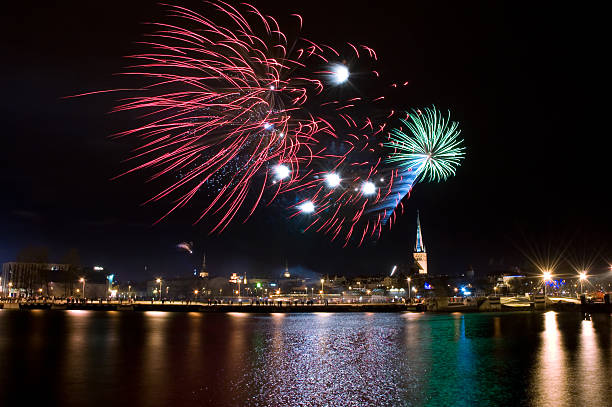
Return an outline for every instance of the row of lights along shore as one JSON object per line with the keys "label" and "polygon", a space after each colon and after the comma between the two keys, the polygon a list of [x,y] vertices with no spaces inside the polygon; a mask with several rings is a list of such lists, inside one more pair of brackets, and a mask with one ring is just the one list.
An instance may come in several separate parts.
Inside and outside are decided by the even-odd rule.
{"label": "row of lights along shore", "polygon": [[[542,271],[542,279],[544,283],[544,295],[546,295],[546,283],[552,281],[553,279],[553,274],[552,270],[548,269]],[[583,288],[582,286],[583,282],[587,280],[587,271],[580,271],[578,275],[580,281],[581,287],[581,294],[583,294]]]}

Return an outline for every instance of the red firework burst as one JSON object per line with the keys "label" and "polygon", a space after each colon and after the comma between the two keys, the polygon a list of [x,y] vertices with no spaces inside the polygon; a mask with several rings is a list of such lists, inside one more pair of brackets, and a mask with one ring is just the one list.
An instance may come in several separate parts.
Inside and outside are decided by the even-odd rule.
{"label": "red firework burst", "polygon": [[303,108],[310,96],[321,93],[324,86],[320,73],[309,73],[308,64],[315,60],[318,65],[329,62],[323,51],[335,52],[332,48],[318,45],[305,39],[299,39],[289,44],[274,18],[265,16],[252,6],[246,4],[244,13],[224,2],[209,3],[218,12],[221,23],[179,6],[169,6],[169,17],[177,18],[181,24],[154,24],[158,29],[142,45],[148,48],[148,52],[129,56],[138,62],[130,67],[127,74],[142,77],[148,82],[137,95],[124,100],[113,111],[139,110],[144,124],[115,135],[136,137],[141,143],[129,160],[139,163],[121,175],[142,170],[153,170],[152,180],[168,176],[177,177],[147,202],[171,198],[174,203],[165,216],[188,203],[203,189],[211,195],[199,219],[209,214],[218,214],[219,221],[213,230],[222,231],[236,215],[250,196],[255,196],[249,211],[249,216],[257,206],[270,179],[275,177],[273,166],[282,165],[288,167],[287,176],[275,179],[278,190],[298,179],[301,163],[305,162],[318,134],[334,132],[327,120],[311,115]]}

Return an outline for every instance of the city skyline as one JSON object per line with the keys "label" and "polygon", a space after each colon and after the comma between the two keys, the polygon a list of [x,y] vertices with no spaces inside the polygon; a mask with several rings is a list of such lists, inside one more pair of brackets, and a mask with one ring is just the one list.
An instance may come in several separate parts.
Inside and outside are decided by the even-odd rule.
{"label": "city skyline", "polygon": [[612,406],[612,198],[607,127],[600,94],[606,82],[604,5],[588,3],[492,1],[250,0],[108,0],[101,2],[66,0],[59,2],[7,2],[2,9],[0,214],[0,405],[101,406],[272,406]]}
{"label": "city skyline", "polygon": [[[179,241],[193,241],[197,249],[210,253],[209,267],[227,275],[236,266],[257,270],[283,266],[284,260],[321,273],[367,274],[387,270],[394,264],[411,261],[415,211],[420,209],[427,233],[430,269],[455,275],[473,266],[476,271],[486,269],[492,263],[518,267],[527,262],[521,251],[534,241],[541,246],[560,240],[559,251],[567,247],[598,259],[598,268],[603,269],[610,254],[609,192],[605,187],[606,164],[599,157],[605,150],[598,136],[593,137],[594,144],[571,143],[581,128],[565,119],[568,109],[563,95],[576,90],[574,85],[565,85],[563,66],[577,64],[574,58],[566,62],[561,54],[562,44],[576,44],[553,17],[539,19],[551,11],[536,7],[529,16],[501,5],[479,4],[475,14],[450,4],[437,10],[433,5],[413,4],[401,7],[390,17],[384,9],[372,9],[372,17],[363,12],[365,2],[349,7],[335,4],[336,13],[318,13],[321,3],[294,6],[308,20],[303,31],[316,38],[320,26],[328,27],[330,41],[351,37],[372,45],[386,62],[387,73],[411,82],[405,98],[397,106],[403,109],[434,104],[441,109],[452,109],[454,117],[461,122],[469,153],[455,177],[443,184],[417,184],[394,228],[360,249],[329,243],[323,236],[302,232],[275,209],[261,209],[250,223],[234,225],[221,236],[208,236],[207,224],[193,226],[193,213],[180,213],[154,226],[162,208],[140,205],[151,191],[138,177],[109,181],[118,174],[129,145],[108,139],[109,134],[125,128],[131,117],[104,114],[113,106],[116,96],[103,95],[82,99],[62,99],[77,93],[117,87],[122,81],[112,75],[126,66],[123,56],[136,50],[135,44],[146,30],[139,22],[160,19],[164,10],[152,2],[141,1],[125,5],[114,4],[78,6],[69,2],[60,6],[24,11],[24,6],[12,4],[6,13],[16,16],[10,23],[11,38],[6,54],[15,64],[3,66],[7,87],[3,108],[8,113],[5,139],[9,159],[3,162],[1,224],[7,235],[0,246],[0,261],[12,261],[21,248],[33,245],[47,245],[58,259],[71,248],[78,248],[84,263],[103,264],[130,278],[171,269],[190,270],[193,262],[173,247]],[[579,170],[568,163],[567,156],[588,157]],[[270,5],[272,14],[287,15],[292,11],[283,6]],[[542,34],[551,31],[568,41],[548,42]],[[337,13],[355,24],[330,24]],[[401,52],[388,37],[405,41]],[[398,34],[395,28],[403,22],[407,27]],[[436,53],[443,43],[446,56]],[[558,9],[553,12],[562,17],[566,10]],[[435,14],[438,25],[429,27]],[[120,6],[121,16],[113,11]]]}

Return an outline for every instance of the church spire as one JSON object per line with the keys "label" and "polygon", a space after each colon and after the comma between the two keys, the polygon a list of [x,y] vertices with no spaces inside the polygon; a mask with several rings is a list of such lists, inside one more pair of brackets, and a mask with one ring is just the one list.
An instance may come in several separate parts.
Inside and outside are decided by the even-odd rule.
{"label": "church spire", "polygon": [[415,247],[413,255],[417,269],[419,274],[428,274],[427,259],[427,255],[425,247],[423,241],[419,213],[417,209],[417,227],[416,240]]}
{"label": "church spire", "polygon": [[207,269],[206,266],[206,256],[204,251],[203,257],[202,264],[200,272],[200,277],[205,278],[207,278],[209,274]]}
{"label": "church spire", "polygon": [[417,209],[417,230],[416,234],[415,253],[427,252],[426,251],[422,237],[421,226],[420,221],[419,212]]}

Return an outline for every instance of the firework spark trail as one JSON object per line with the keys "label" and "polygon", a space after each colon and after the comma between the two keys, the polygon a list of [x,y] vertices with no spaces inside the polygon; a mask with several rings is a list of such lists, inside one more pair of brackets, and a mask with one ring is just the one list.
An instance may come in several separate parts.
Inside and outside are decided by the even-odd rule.
{"label": "firework spark trail", "polygon": [[377,211],[385,208],[389,212],[382,222],[387,222],[395,207],[412,189],[417,181],[434,182],[443,181],[454,175],[457,168],[465,156],[463,141],[459,138],[460,132],[458,123],[450,121],[450,111],[446,117],[434,107],[427,107],[421,110],[412,110],[406,119],[400,120],[408,128],[408,134],[401,129],[392,129],[390,133],[390,140],[382,145],[393,150],[387,162],[397,164],[402,178],[393,191],[397,193],[396,199],[387,199],[373,210]]}
{"label": "firework spark trail", "polygon": [[[129,56],[134,62],[125,73],[147,82],[139,89],[131,89],[136,95],[122,100],[113,112],[137,111],[144,123],[135,128],[117,133],[114,137],[129,137],[140,141],[127,161],[132,167],[118,176],[143,171],[149,172],[148,181],[158,180],[166,185],[145,203],[170,201],[172,206],[158,221],[193,202],[201,191],[205,198],[197,223],[205,217],[216,217],[216,223],[210,232],[222,232],[244,207],[246,222],[263,200],[267,205],[281,194],[293,195],[292,218],[300,214],[309,217],[307,228],[330,235],[333,241],[342,235],[347,245],[353,235],[361,243],[368,237],[379,238],[385,225],[391,226],[396,218],[396,208],[418,180],[440,180],[448,177],[463,157],[456,123],[450,123],[435,110],[413,111],[403,122],[410,134],[395,129],[387,133],[388,121],[394,119],[396,110],[388,110],[376,119],[363,111],[374,111],[385,99],[384,95],[341,97],[341,86],[353,75],[348,68],[359,59],[379,60],[374,50],[364,45],[347,44],[347,52],[300,37],[289,41],[274,18],[263,14],[249,4],[241,4],[242,11],[220,0],[205,3],[216,11],[205,16],[182,7],[168,5],[169,17],[177,20],[176,24],[152,23],[156,31],[140,44],[149,51]],[[360,70],[357,77],[379,80],[381,74],[370,68]],[[304,21],[294,14],[301,30]],[[377,88],[398,88],[398,83]]]}
{"label": "firework spark trail", "polygon": [[[256,209],[270,178],[278,191],[289,188],[309,172],[301,169],[312,161],[312,148],[319,143],[320,135],[337,137],[330,120],[310,114],[305,107],[310,98],[324,92],[324,75],[334,75],[334,71],[318,71],[306,69],[314,58],[317,66],[332,59],[324,54],[341,55],[333,48],[300,38],[289,44],[274,18],[264,15],[251,5],[244,4],[244,13],[223,1],[207,3],[220,14],[220,23],[181,6],[168,6],[169,17],[179,19],[177,24],[153,23],[157,30],[141,43],[150,52],[131,55],[135,62],[125,74],[143,78],[148,82],[138,95],[123,100],[113,111],[140,111],[144,125],[118,133],[114,137],[134,137],[142,141],[128,161],[139,163],[119,176],[138,171],[153,170],[149,180],[178,175],[178,180],[173,181],[145,203],[170,199],[175,203],[159,221],[178,208],[186,206],[203,187],[213,194],[198,221],[208,214],[217,214],[221,218],[213,230],[222,231],[236,215],[251,194],[257,197],[247,217]],[[288,178],[275,179],[270,167],[281,164],[290,169]],[[347,111],[353,102],[333,101]],[[369,48],[362,46],[374,59],[377,55]],[[303,18],[296,15],[301,27]],[[357,55],[359,49],[351,45]]]}
{"label": "firework spark trail", "polygon": [[[346,247],[354,233],[358,233],[357,244],[361,245],[366,237],[379,238],[384,225],[391,227],[396,217],[395,209],[402,206],[401,202],[411,191],[418,181],[442,181],[454,174],[465,154],[459,134],[458,123],[450,121],[450,114],[446,117],[433,107],[407,113],[407,118],[400,120],[407,129],[392,129],[386,142],[379,142],[376,132],[363,140],[348,138],[343,141],[350,146],[346,153],[338,155],[328,154],[322,156],[323,160],[333,170],[317,172],[311,180],[301,183],[298,187],[317,210],[317,219],[310,224],[319,223],[317,231],[332,235],[332,241],[343,233]],[[368,156],[364,160],[362,154],[351,155],[364,152]],[[381,163],[381,157],[388,157]],[[335,166],[329,162],[337,162]]]}

